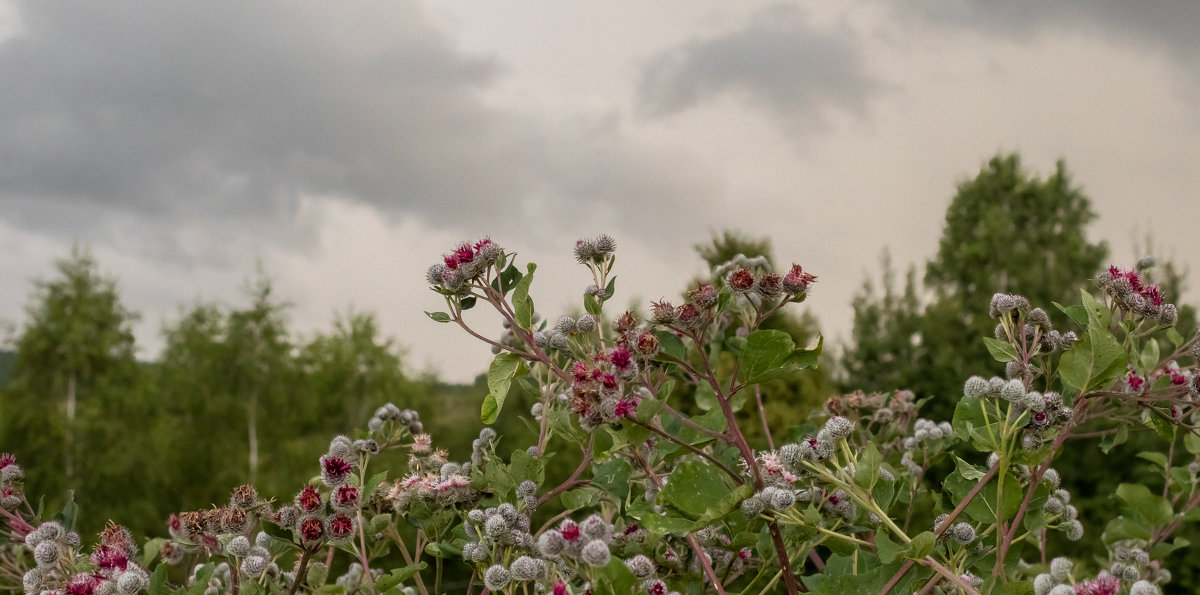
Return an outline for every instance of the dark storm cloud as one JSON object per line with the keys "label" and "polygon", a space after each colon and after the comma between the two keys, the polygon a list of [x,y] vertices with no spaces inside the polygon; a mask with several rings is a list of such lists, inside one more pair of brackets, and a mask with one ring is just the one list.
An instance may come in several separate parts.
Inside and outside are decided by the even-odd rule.
{"label": "dark storm cloud", "polygon": [[38,2],[18,5],[23,31],[0,47],[0,204],[7,218],[23,226],[80,235],[95,234],[99,225],[122,227],[122,217],[161,227],[209,221],[218,226],[239,223],[263,233],[263,223],[294,224],[302,195],[334,195],[433,218],[448,213],[487,215],[474,207],[482,198],[515,193],[528,182],[497,130],[504,125],[478,100],[478,92],[494,78],[498,67],[488,60],[462,55],[426,23],[411,3],[383,1],[333,9],[320,2],[183,2],[129,1],[94,3]]}
{"label": "dark storm cloud", "polygon": [[1132,2],[1124,0],[1063,0],[1052,2],[1037,0],[1015,0],[999,2],[971,0],[924,0],[917,2],[888,4],[897,14],[936,25],[970,28],[986,35],[1019,40],[1041,35],[1067,31],[1078,31],[1098,34],[1110,39],[1164,51],[1182,68],[1200,80],[1200,63],[1195,59],[1200,52],[1200,3],[1193,0],[1166,0],[1150,2]]}
{"label": "dark storm cloud", "polygon": [[721,35],[692,41],[658,56],[645,69],[640,86],[640,100],[647,114],[654,116],[675,114],[721,94],[733,94],[803,129],[823,126],[830,114],[840,111],[863,116],[869,101],[883,86],[866,71],[864,58],[854,32],[846,27],[825,30],[814,27],[800,10],[786,7],[775,7],[755,15],[746,26]]}

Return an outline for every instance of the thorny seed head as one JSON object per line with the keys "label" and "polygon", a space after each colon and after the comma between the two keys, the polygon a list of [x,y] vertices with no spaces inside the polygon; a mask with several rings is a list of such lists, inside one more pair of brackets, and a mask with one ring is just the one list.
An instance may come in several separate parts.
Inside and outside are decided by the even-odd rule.
{"label": "thorny seed head", "polygon": [[706,310],[715,306],[719,299],[719,292],[713,285],[706,283],[702,283],[688,294],[688,298],[700,308]]}
{"label": "thorny seed head", "polygon": [[740,268],[728,274],[725,280],[728,287],[733,291],[737,293],[747,293],[753,290],[756,281],[754,275],[747,268]]}
{"label": "thorny seed head", "polygon": [[484,578],[484,584],[489,590],[498,592],[504,588],[510,581],[510,573],[501,565],[497,564],[490,567],[485,571]]}

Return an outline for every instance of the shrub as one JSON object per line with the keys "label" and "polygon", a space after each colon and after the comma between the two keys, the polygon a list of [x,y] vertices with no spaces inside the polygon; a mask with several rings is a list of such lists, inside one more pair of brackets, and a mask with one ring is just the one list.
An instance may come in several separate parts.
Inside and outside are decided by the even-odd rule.
{"label": "shrub", "polygon": [[[1196,339],[1175,331],[1176,311],[1141,271],[1111,268],[1098,274],[1099,298],[1084,289],[1079,306],[1035,305],[1019,295],[996,294],[988,306],[996,331],[982,340],[1005,373],[966,377],[951,420],[925,420],[912,392],[832,397],[809,425],[771,429],[760,385],[817,365],[823,342],[798,347],[786,332],[761,328],[765,320],[804,302],[817,278],[798,265],[776,272],[762,261],[738,257],[715,268],[711,279],[689,290],[683,303],[653,302],[645,316],[604,310],[615,291],[615,241],[604,236],[577,242],[574,256],[590,272],[581,314],[539,318],[530,293],[536,266],[517,267],[516,256],[489,239],[459,245],[429,269],[426,280],[446,305],[430,319],[457,326],[494,349],[480,420],[491,425],[510,403],[515,384],[532,395],[530,444],[501,451],[498,433],[485,426],[461,462],[435,446],[416,412],[385,404],[355,437],[335,436],[307,483],[298,477],[295,497],[286,502],[267,501],[250,485],[236,487],[225,504],[171,516],[168,539],[152,539],[140,550],[129,532],[111,523],[88,554],[74,528],[73,504],[50,521],[28,504],[20,465],[9,455],[0,458],[6,542],[0,551],[0,581],[11,588],[69,593],[368,592],[441,593],[448,567],[469,575],[469,585],[496,593],[911,592],[1158,593],[1172,578],[1161,560],[1187,542],[1171,538],[1183,524],[1200,518],[1200,438],[1194,429],[1200,393]],[[1053,462],[1072,437],[1102,435],[1101,455],[1146,426],[1162,437],[1164,448],[1140,455],[1163,479],[1154,486],[1123,484],[1114,493],[1120,508],[1105,527],[1084,527]],[[490,339],[469,325],[467,312],[490,309],[504,321],[504,336]],[[1070,543],[1097,534],[1107,546],[1108,559],[1072,559]],[[389,450],[408,454],[404,472],[370,465]],[[569,476],[547,478],[550,457],[572,458]],[[1053,328],[1045,307],[1062,309],[1076,329]],[[767,448],[753,449],[743,429],[760,426]],[[187,569],[172,585],[169,566]]]}

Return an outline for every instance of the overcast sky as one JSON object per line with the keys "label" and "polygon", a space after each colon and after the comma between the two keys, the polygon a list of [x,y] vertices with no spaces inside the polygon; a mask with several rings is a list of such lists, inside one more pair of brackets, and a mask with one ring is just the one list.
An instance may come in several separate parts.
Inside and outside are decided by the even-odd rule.
{"label": "overcast sky", "polygon": [[[1200,109],[1200,5],[1190,0],[1133,3],[1116,0],[973,2],[544,1],[388,0],[354,2],[124,1],[93,3],[0,0],[0,319],[19,324],[35,278],[46,278],[75,241],[89,245],[105,269],[118,277],[125,304],[143,315],[135,330],[144,358],[158,353],[162,324],[199,301],[241,304],[239,289],[260,262],[290,302],[294,328],[311,333],[351,306],[377,312],[387,332],[408,349],[412,370],[435,369],[446,379],[464,381],[485,370],[489,349],[421,314],[442,305],[421,274],[456,242],[486,235],[540,264],[534,291],[540,312],[554,317],[573,304],[591,278],[569,255],[574,239],[608,232],[619,241],[617,304],[677,295],[685,281],[703,270],[690,246],[727,226],[772,238],[780,263],[795,261],[821,277],[810,307],[833,339],[847,334],[850,299],[887,247],[900,267],[932,257],[953,187],[998,151],[1019,151],[1030,170],[1044,174],[1062,157],[1100,215],[1089,237],[1109,240],[1116,262],[1133,262],[1135,239],[1152,230],[1161,255],[1191,268],[1190,285],[1200,291]],[[480,328],[497,329],[481,311]]]}

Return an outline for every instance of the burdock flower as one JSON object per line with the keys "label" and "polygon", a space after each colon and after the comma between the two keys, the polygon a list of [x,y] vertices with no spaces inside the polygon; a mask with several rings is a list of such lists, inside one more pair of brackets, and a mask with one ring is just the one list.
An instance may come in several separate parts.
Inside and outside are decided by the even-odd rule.
{"label": "burdock flower", "polygon": [[339,513],[329,519],[328,524],[329,533],[332,543],[337,544],[347,543],[353,536],[355,529],[355,522],[351,517],[343,513]]}
{"label": "burdock flower", "polygon": [[321,519],[315,516],[312,516],[300,522],[299,531],[302,541],[307,544],[311,544],[321,541],[325,535],[325,526]]}
{"label": "burdock flower", "polygon": [[335,509],[342,510],[348,510],[356,508],[358,506],[360,498],[359,490],[353,486],[343,485],[335,491],[331,500]]}
{"label": "burdock flower", "polygon": [[790,270],[784,277],[782,281],[782,287],[785,292],[793,295],[797,295],[806,293],[808,285],[815,281],[817,277],[809,273],[803,272],[802,267],[797,264],[793,264]]}
{"label": "burdock flower", "polygon": [[657,302],[652,302],[651,307],[651,319],[658,324],[673,324],[678,318],[678,314],[673,304],[665,300]]}
{"label": "burdock flower", "polygon": [[308,485],[299,492],[295,498],[295,506],[304,512],[313,512],[319,509],[321,505],[321,497],[314,485]]}
{"label": "burdock flower", "polygon": [[652,333],[641,333],[637,338],[636,346],[638,353],[644,357],[652,357],[658,352],[660,345],[659,339]]}
{"label": "burdock flower", "polygon": [[696,306],[690,303],[686,303],[677,308],[677,317],[679,325],[685,328],[694,329],[701,327],[704,321],[702,314]]}
{"label": "burdock flower", "polygon": [[322,481],[331,488],[339,486],[343,484],[352,471],[352,465],[348,462],[341,458],[325,455],[320,458]]}
{"label": "burdock flower", "polygon": [[740,268],[730,273],[726,279],[726,285],[735,292],[740,293],[747,293],[754,289],[755,283],[755,277],[747,268]]}
{"label": "burdock flower", "polygon": [[617,370],[624,370],[629,368],[632,363],[631,353],[625,346],[618,346],[612,350],[609,356],[609,360]]}
{"label": "burdock flower", "polygon": [[765,297],[775,297],[783,293],[782,279],[779,274],[772,272],[768,272],[761,275],[758,279],[755,288],[759,294]]}
{"label": "burdock flower", "polygon": [[708,310],[717,304],[719,297],[719,292],[713,285],[706,283],[702,283],[688,294],[688,298],[700,308]]}
{"label": "burdock flower", "polygon": [[488,568],[484,575],[484,581],[485,587],[491,591],[498,591],[504,588],[510,582],[510,573],[502,566],[497,564]]}

